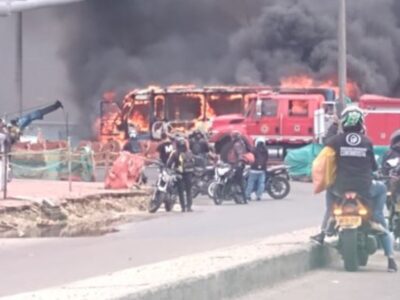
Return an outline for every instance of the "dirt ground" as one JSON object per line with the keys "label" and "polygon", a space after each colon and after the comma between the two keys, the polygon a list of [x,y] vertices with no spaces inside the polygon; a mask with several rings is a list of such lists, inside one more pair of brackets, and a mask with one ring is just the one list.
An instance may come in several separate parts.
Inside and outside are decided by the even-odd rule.
{"label": "dirt ground", "polygon": [[100,235],[114,231],[115,226],[119,224],[137,219],[143,219],[149,217],[146,211],[151,191],[150,189],[138,189],[130,191],[103,193],[88,195],[71,197],[60,201],[53,201],[44,199],[40,202],[32,202],[28,205],[22,206],[17,209],[8,210],[0,213],[0,238],[13,237],[43,237],[66,236],[79,236]]}

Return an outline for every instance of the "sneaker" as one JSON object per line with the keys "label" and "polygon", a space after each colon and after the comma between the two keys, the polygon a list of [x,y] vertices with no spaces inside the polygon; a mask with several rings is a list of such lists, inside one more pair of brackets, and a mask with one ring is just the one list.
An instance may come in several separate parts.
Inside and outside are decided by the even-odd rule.
{"label": "sneaker", "polygon": [[261,201],[261,197],[257,197],[256,201],[257,199],[257,201]]}
{"label": "sneaker", "polygon": [[318,234],[310,237],[310,239],[320,245],[323,245],[324,243],[325,233],[322,232]]}
{"label": "sneaker", "polygon": [[377,234],[386,234],[387,232],[386,228],[379,223],[372,221],[369,222],[369,223],[371,230],[376,231]]}
{"label": "sneaker", "polygon": [[186,210],[185,208],[181,208],[181,212],[183,213],[187,211]]}
{"label": "sneaker", "polygon": [[330,218],[328,222],[328,224],[326,230],[326,235],[329,237],[333,236],[335,233],[336,226],[336,222],[334,218]]}
{"label": "sneaker", "polygon": [[187,211],[188,212],[193,212],[193,209],[192,208],[188,208]]}
{"label": "sneaker", "polygon": [[394,259],[395,258],[388,258],[388,272],[397,272],[397,265]]}

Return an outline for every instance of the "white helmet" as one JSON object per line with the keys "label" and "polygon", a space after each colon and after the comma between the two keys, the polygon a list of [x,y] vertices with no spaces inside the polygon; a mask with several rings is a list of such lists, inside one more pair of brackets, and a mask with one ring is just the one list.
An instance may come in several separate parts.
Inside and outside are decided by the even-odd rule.
{"label": "white helmet", "polygon": [[258,146],[256,145],[260,143],[265,144],[266,141],[265,138],[259,137],[258,136],[255,140],[254,145],[256,146]]}

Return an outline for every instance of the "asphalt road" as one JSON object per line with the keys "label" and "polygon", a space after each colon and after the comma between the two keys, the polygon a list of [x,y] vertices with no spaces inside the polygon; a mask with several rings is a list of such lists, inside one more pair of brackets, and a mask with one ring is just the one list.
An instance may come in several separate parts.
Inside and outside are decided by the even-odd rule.
{"label": "asphalt road", "polygon": [[292,192],[287,199],[281,200],[266,199],[260,202],[252,202],[248,205],[236,205],[227,203],[219,207],[215,206],[210,199],[203,198],[195,201],[194,212],[183,214],[179,212],[167,213],[159,212],[155,217],[121,226],[119,232],[97,237],[6,240],[0,240],[0,296],[29,291],[57,285],[140,265],[152,263],[185,255],[243,243],[268,236],[317,225],[320,223],[324,206],[321,196],[317,197],[311,195],[311,185],[303,183],[292,183]]}
{"label": "asphalt road", "polygon": [[[318,300],[322,299],[327,300],[349,300],[362,299],[397,300],[400,296],[400,273],[387,273],[386,269],[387,265],[386,258],[380,253],[373,255],[369,264],[356,273],[348,273],[344,271],[340,261],[334,266],[329,268],[312,272],[298,279],[290,281],[239,298],[235,298],[235,300],[290,300],[297,299]],[[397,255],[397,261],[400,261],[400,257]]]}

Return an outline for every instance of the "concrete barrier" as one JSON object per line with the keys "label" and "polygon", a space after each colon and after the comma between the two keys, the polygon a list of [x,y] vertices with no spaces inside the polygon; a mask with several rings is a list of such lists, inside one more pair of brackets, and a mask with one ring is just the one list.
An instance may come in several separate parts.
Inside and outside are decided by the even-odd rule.
{"label": "concrete barrier", "polygon": [[[69,299],[80,300],[101,300],[105,299],[144,300],[220,300],[242,295],[257,289],[272,285],[280,281],[285,280],[301,275],[307,271],[327,265],[337,258],[334,250],[330,247],[322,247],[311,244],[308,239],[311,233],[315,233],[316,229],[308,229],[268,238],[245,245],[240,245],[199,254],[187,256],[172,260],[121,271],[55,288],[12,296],[4,298],[10,300],[42,299],[63,300]],[[162,251],[161,248],[154,251]]]}

